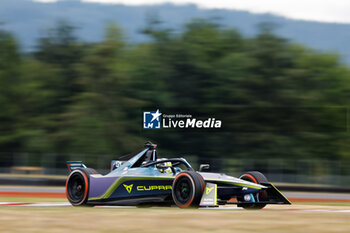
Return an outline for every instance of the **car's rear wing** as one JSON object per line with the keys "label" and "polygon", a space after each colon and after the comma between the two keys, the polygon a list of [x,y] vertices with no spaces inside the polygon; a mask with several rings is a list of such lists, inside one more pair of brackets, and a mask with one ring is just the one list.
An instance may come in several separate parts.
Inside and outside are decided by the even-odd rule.
{"label": "car's rear wing", "polygon": [[70,172],[76,169],[81,168],[86,168],[86,166],[81,162],[83,161],[67,161],[66,163],[68,168]]}

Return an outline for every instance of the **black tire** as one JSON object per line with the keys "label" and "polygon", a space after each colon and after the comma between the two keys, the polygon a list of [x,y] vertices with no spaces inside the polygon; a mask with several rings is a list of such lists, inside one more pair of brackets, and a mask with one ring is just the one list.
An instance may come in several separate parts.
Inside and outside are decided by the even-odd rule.
{"label": "black tire", "polygon": [[[268,183],[268,181],[266,177],[261,173],[257,171],[251,171],[245,173],[239,177],[240,179],[248,181],[253,183],[260,184]],[[264,208],[267,205],[265,204],[254,203],[250,204],[239,204],[239,206],[249,210],[254,209],[256,209],[255,210]],[[257,194],[259,198],[260,201],[266,201],[268,200],[266,191],[262,192]],[[238,201],[244,201],[243,197],[237,197]]]}
{"label": "black tire", "polygon": [[72,205],[75,206],[93,206],[87,204],[89,191],[90,179],[89,181],[90,174],[98,174],[94,169],[86,168],[80,168],[72,171],[68,177],[66,183],[66,194],[67,198]]}
{"label": "black tire", "polygon": [[203,177],[199,174],[193,171],[186,171],[179,173],[176,177],[173,182],[172,189],[172,194],[173,200],[178,207],[183,208],[187,208],[191,207],[194,208],[198,208],[200,203],[203,192],[205,187],[205,183]]}

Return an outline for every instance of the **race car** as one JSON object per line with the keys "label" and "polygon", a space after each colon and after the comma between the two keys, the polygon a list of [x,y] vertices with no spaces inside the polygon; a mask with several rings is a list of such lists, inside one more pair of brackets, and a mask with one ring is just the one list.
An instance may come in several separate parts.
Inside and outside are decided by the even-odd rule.
{"label": "race car", "polygon": [[261,173],[256,171],[247,172],[237,178],[220,173],[203,172],[210,166],[207,164],[200,165],[199,171],[195,171],[187,161],[183,158],[157,158],[156,145],[148,141],[142,150],[129,155],[123,156],[118,160],[111,161],[111,171],[105,175],[98,174],[94,169],[88,168],[80,161],[68,161],[67,166],[70,172],[66,182],[66,195],[70,203],[74,206],[119,205],[135,206],[139,207],[154,206],[177,206],[181,208],[216,207],[220,205],[231,204],[235,204],[246,209],[262,209],[268,204],[292,204],[273,184],[269,183],[265,176]]}

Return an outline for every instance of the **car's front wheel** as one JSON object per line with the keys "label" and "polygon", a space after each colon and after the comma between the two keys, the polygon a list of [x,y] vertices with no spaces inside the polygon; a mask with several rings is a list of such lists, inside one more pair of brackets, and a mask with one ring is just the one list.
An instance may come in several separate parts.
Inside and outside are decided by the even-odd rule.
{"label": "car's front wheel", "polygon": [[[266,177],[261,173],[256,171],[249,171],[251,172],[247,172],[239,177],[240,179],[244,180],[258,184],[268,183],[268,181]],[[244,208],[245,209],[261,209],[265,207],[266,205],[267,204],[257,203],[244,203],[240,204],[239,205],[239,206]],[[257,194],[257,199],[260,201],[266,201],[267,199],[267,195],[266,191],[264,191]],[[244,198],[242,197],[237,197],[238,201],[244,201]]]}
{"label": "car's front wheel", "polygon": [[194,208],[198,208],[200,203],[203,192],[205,187],[205,183],[203,177],[199,174],[193,171],[186,171],[178,174],[174,180],[172,187],[172,193],[173,199],[176,205],[181,208],[186,208],[190,207]]}

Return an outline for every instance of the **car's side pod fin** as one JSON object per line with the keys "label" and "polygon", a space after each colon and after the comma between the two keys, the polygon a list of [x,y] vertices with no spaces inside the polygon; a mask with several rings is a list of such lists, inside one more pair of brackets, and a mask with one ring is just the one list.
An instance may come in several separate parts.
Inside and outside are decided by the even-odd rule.
{"label": "car's side pod fin", "polygon": [[66,163],[68,168],[70,172],[76,169],[81,168],[88,168],[81,162],[83,161],[67,161]]}
{"label": "car's side pod fin", "polygon": [[262,185],[269,187],[266,189],[268,196],[270,200],[270,201],[279,203],[280,204],[291,204],[291,202],[276,188],[273,184],[269,183],[262,183]]}

